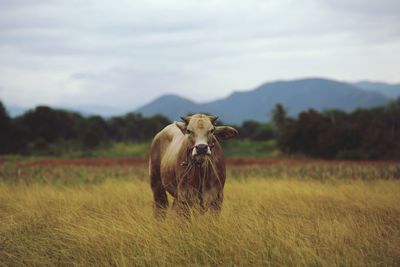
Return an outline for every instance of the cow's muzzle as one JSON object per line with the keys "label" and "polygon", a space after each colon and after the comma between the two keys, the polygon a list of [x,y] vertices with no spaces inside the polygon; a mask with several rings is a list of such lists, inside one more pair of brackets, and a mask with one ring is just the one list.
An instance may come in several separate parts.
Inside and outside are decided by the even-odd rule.
{"label": "cow's muzzle", "polygon": [[211,155],[211,150],[209,145],[207,144],[198,144],[193,148],[192,155],[193,156],[198,156]]}
{"label": "cow's muzzle", "polygon": [[204,144],[200,144],[195,147],[195,148],[198,155],[202,155],[206,154],[208,149],[208,145]]}

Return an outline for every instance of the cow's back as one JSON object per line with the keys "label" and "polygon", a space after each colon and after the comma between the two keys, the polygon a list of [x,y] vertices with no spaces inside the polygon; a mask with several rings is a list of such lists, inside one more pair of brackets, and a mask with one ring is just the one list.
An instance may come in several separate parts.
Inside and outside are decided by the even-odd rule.
{"label": "cow's back", "polygon": [[155,136],[151,145],[150,159],[157,158],[165,162],[165,159],[169,159],[173,158],[173,155],[178,153],[177,149],[182,141],[184,136],[177,126],[171,123],[162,130]]}
{"label": "cow's back", "polygon": [[150,176],[158,176],[162,184],[167,187],[166,185],[171,183],[175,178],[175,167],[180,157],[179,153],[182,146],[182,142],[184,138],[184,136],[179,128],[174,124],[170,124],[158,133],[153,140],[151,147],[150,156],[150,165],[149,163],[150,171]]}

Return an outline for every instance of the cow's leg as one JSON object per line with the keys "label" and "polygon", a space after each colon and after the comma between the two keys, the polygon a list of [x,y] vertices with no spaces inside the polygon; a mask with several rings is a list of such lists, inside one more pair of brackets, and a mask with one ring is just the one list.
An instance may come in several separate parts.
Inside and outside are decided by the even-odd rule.
{"label": "cow's leg", "polygon": [[216,197],[210,204],[209,209],[210,207],[210,212],[214,215],[219,216],[221,211],[223,199],[223,193],[221,192],[219,192]]}
{"label": "cow's leg", "polygon": [[190,217],[190,206],[189,202],[184,199],[185,198],[177,197],[179,198],[175,198],[173,202],[173,208],[176,212],[178,215],[182,216],[187,219],[191,218]]}
{"label": "cow's leg", "polygon": [[165,218],[166,212],[167,207],[168,209],[168,200],[167,196],[166,191],[162,183],[161,179],[159,166],[157,166],[151,162],[150,165],[150,171],[151,187],[153,194],[153,208],[154,214],[156,218],[161,218],[161,219]]}

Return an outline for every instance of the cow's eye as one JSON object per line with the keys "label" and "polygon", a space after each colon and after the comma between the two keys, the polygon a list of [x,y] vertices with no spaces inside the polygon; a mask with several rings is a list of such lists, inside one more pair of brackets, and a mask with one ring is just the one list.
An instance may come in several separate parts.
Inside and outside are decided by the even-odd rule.
{"label": "cow's eye", "polygon": [[192,132],[191,131],[187,129],[187,131],[186,129],[187,134],[191,134]]}

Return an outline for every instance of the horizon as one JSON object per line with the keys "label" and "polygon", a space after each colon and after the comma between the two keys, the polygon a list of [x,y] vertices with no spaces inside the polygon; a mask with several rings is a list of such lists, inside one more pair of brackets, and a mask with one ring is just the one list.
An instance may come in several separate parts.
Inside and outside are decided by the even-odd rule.
{"label": "horizon", "polygon": [[[196,104],[205,104],[227,98],[228,97],[236,93],[244,93],[253,91],[262,86],[269,84],[284,82],[293,82],[305,80],[322,80],[348,84],[359,90],[377,93],[389,99],[394,99],[378,91],[368,90],[357,86],[356,83],[382,84],[392,86],[400,86],[400,83],[390,83],[383,81],[374,81],[366,79],[355,81],[345,81],[323,77],[318,77],[312,76],[310,77],[306,77],[295,79],[281,79],[264,82],[252,88],[230,91],[227,95],[204,101],[197,101],[193,98],[187,97],[180,93],[166,92],[159,95],[145,103],[139,104],[139,106],[128,108],[129,107],[121,108],[99,104],[97,105],[54,105],[43,103],[27,107],[11,105],[5,102],[0,98],[12,118],[13,117],[18,116],[29,110],[31,110],[39,106],[47,106],[54,109],[62,109],[80,113],[85,116],[92,115],[99,115],[103,117],[118,116],[126,114],[130,112],[136,112],[140,109],[164,97],[172,96],[193,102]],[[100,109],[107,109],[102,113],[97,111]],[[96,111],[89,111],[91,110],[98,110]]]}

